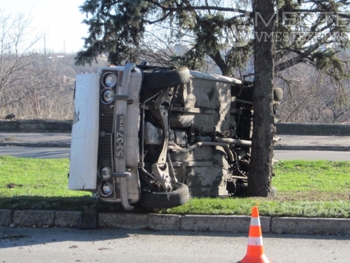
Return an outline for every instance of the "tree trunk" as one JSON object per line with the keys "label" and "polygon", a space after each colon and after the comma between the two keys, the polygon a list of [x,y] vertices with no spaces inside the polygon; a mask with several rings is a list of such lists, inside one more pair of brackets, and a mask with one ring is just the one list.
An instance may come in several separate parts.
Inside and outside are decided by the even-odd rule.
{"label": "tree trunk", "polygon": [[209,55],[220,69],[222,74],[222,75],[227,76],[231,76],[232,74],[232,70],[227,64],[224,60],[222,56],[218,50],[214,55],[213,53],[209,54]]}
{"label": "tree trunk", "polygon": [[[268,196],[270,191],[272,172],[273,144],[273,108],[272,104],[273,94],[274,63],[273,56],[273,35],[272,37],[274,19],[270,20],[274,15],[274,6],[272,0],[253,0],[253,9],[255,12],[255,19],[254,64],[255,72],[253,106],[254,110],[253,119],[253,133],[251,158],[248,181],[248,195],[253,196]],[[262,33],[266,37],[258,38]]]}

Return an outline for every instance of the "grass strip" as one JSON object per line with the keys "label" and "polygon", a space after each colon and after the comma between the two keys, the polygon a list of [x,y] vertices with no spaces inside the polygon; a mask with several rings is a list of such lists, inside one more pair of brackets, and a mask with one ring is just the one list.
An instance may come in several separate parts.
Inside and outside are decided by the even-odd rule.
{"label": "grass strip", "polygon": [[[274,170],[275,175],[271,183],[277,190],[277,197],[261,198],[193,198],[186,204],[176,208],[157,210],[148,210],[138,207],[131,212],[138,213],[148,212],[182,214],[231,215],[250,215],[252,205],[258,205],[260,214],[268,216],[315,217],[325,217],[348,218],[350,213],[350,162],[316,161],[281,161],[275,165]],[[67,190],[69,159],[40,159],[5,157],[0,157],[0,209],[32,209],[81,211],[85,209],[94,208],[101,212],[111,212],[122,211],[120,205],[112,203],[107,203],[91,197],[91,193],[82,191],[71,191]]]}

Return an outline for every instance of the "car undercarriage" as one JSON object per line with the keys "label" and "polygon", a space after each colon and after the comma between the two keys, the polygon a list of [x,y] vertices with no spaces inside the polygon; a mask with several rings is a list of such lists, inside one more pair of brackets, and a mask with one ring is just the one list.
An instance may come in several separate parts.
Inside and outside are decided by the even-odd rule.
{"label": "car undercarriage", "polygon": [[[96,190],[97,194],[103,200],[111,202],[121,202],[126,209],[131,209],[133,203],[138,203],[142,206],[150,208],[166,208],[181,205],[187,202],[190,196],[196,197],[237,196],[242,195],[246,190],[248,181],[253,120],[253,108],[252,101],[254,89],[252,83],[234,78],[188,70],[187,68],[161,68],[129,63],[124,67],[106,67],[101,69],[98,76],[98,110],[98,141],[96,155],[97,163]],[[282,90],[274,89],[274,103],[278,104],[282,97]],[[72,183],[70,189],[82,189],[81,185]]]}

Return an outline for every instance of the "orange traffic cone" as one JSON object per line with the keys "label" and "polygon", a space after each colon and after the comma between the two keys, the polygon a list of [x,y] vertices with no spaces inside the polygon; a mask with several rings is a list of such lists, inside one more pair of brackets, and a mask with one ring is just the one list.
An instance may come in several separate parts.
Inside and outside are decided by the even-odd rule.
{"label": "orange traffic cone", "polygon": [[270,263],[269,259],[268,259],[264,253],[262,234],[260,220],[259,216],[258,207],[254,206],[252,209],[251,219],[248,239],[248,243],[247,252],[245,256],[239,263]]}

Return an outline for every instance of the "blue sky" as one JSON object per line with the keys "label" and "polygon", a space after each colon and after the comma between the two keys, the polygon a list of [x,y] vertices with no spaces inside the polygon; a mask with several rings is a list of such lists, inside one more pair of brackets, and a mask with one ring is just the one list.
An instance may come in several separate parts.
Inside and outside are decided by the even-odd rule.
{"label": "blue sky", "polygon": [[[76,52],[82,49],[84,43],[81,38],[87,36],[88,27],[80,22],[85,18],[84,14],[80,13],[79,6],[83,4],[85,0],[0,0],[0,8],[4,14],[15,14],[20,13],[30,15],[32,19],[31,27],[35,29],[37,33],[45,32],[46,38],[46,46],[47,50],[57,52],[57,53],[65,51],[68,53]],[[44,41],[41,42],[37,48],[43,50],[44,45]]]}

